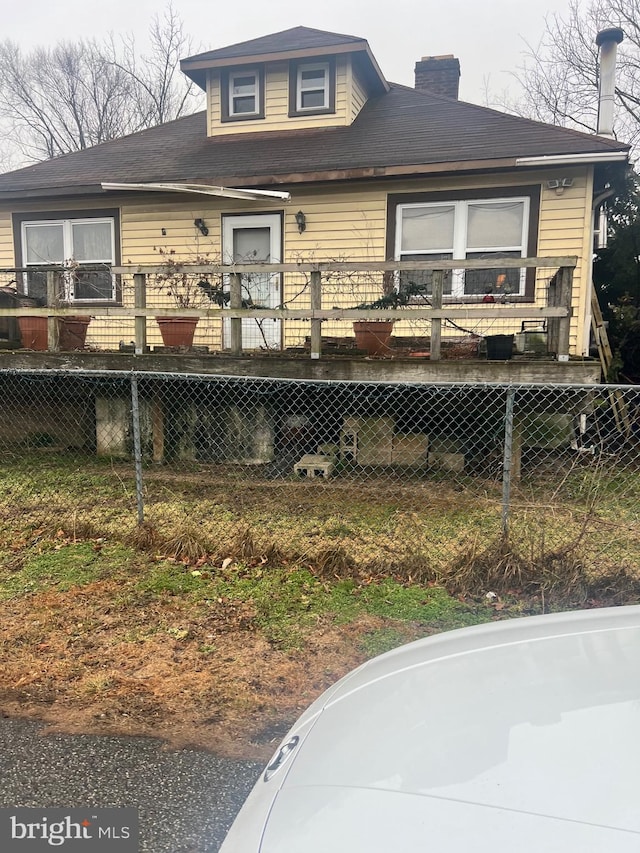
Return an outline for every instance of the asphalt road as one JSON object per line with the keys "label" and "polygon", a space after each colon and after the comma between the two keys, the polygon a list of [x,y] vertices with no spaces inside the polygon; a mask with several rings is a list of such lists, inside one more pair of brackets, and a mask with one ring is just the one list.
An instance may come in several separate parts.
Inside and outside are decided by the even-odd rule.
{"label": "asphalt road", "polygon": [[84,735],[43,735],[41,726],[31,722],[0,719],[0,807],[26,807],[139,806],[141,850],[151,853],[216,853],[228,828],[262,768],[257,762],[224,760],[208,753],[192,750],[173,752],[163,750],[160,742],[146,738],[99,737]]}

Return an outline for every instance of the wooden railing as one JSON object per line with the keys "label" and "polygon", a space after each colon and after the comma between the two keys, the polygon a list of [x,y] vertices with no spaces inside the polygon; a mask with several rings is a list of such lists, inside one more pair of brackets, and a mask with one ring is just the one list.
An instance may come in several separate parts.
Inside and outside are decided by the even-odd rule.
{"label": "wooden railing", "polygon": [[[133,307],[96,305],[81,309],[79,304],[62,306],[56,298],[58,277],[63,271],[57,267],[47,268],[47,308],[0,308],[0,316],[45,316],[49,318],[49,350],[57,350],[57,316],[73,315],[84,309],[94,317],[135,318],[135,348],[138,353],[146,352],[146,317],[190,316],[208,319],[228,318],[230,322],[230,351],[237,356],[242,353],[242,319],[310,320],[311,358],[320,358],[322,343],[321,328],[324,320],[429,320],[431,327],[430,358],[438,361],[441,356],[441,332],[443,319],[459,323],[472,319],[535,320],[547,323],[549,351],[568,356],[573,287],[573,275],[578,259],[572,256],[548,257],[457,260],[439,260],[430,265],[423,261],[294,263],[268,264],[264,263],[221,265],[172,264],[171,274],[186,273],[198,276],[225,276],[229,284],[228,308],[213,305],[202,308],[147,307],[147,276],[167,276],[167,267],[160,265],[126,265],[112,268],[113,274],[133,277],[134,303]],[[432,271],[431,290],[426,306],[413,304],[395,308],[322,307],[323,276],[356,273],[385,274]],[[505,269],[543,269],[550,271],[545,304],[517,297],[510,303],[446,303],[443,295],[444,273],[449,270],[484,270],[497,268]],[[253,274],[281,274],[302,273],[309,276],[309,308],[269,308],[243,307],[242,276]],[[10,273],[33,272],[32,268],[3,270]]]}

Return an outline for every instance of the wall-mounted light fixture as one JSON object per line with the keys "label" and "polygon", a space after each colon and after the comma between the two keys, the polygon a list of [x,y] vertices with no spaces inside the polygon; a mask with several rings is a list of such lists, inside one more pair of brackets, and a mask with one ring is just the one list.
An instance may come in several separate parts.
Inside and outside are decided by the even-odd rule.
{"label": "wall-mounted light fixture", "polygon": [[562,194],[565,188],[573,187],[574,182],[573,178],[566,177],[564,178],[548,180],[547,185],[548,189],[554,189],[558,195]]}
{"label": "wall-mounted light fixture", "polygon": [[194,225],[201,233],[205,237],[209,235],[209,230],[202,218],[198,218],[194,220]]}
{"label": "wall-mounted light fixture", "polygon": [[300,209],[295,215],[295,220],[300,234],[306,230],[306,217],[304,213]]}

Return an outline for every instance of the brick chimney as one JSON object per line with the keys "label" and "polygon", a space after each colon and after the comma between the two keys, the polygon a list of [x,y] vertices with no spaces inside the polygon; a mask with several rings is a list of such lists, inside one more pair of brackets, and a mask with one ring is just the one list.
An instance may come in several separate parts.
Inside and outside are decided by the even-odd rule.
{"label": "brick chimney", "polygon": [[458,95],[460,72],[460,64],[458,59],[451,54],[438,56],[427,56],[415,63],[415,90],[429,92],[458,100]]}

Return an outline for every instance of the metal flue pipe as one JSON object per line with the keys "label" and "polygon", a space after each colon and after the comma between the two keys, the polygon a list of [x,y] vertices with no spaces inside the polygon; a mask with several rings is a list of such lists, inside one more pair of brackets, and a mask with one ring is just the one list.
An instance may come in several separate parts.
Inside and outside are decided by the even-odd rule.
{"label": "metal flue pipe", "polygon": [[600,31],[596,37],[596,44],[600,49],[599,82],[599,96],[597,134],[613,138],[616,55],[617,51],[617,45],[621,43],[624,37],[623,31],[619,28],[615,27]]}

